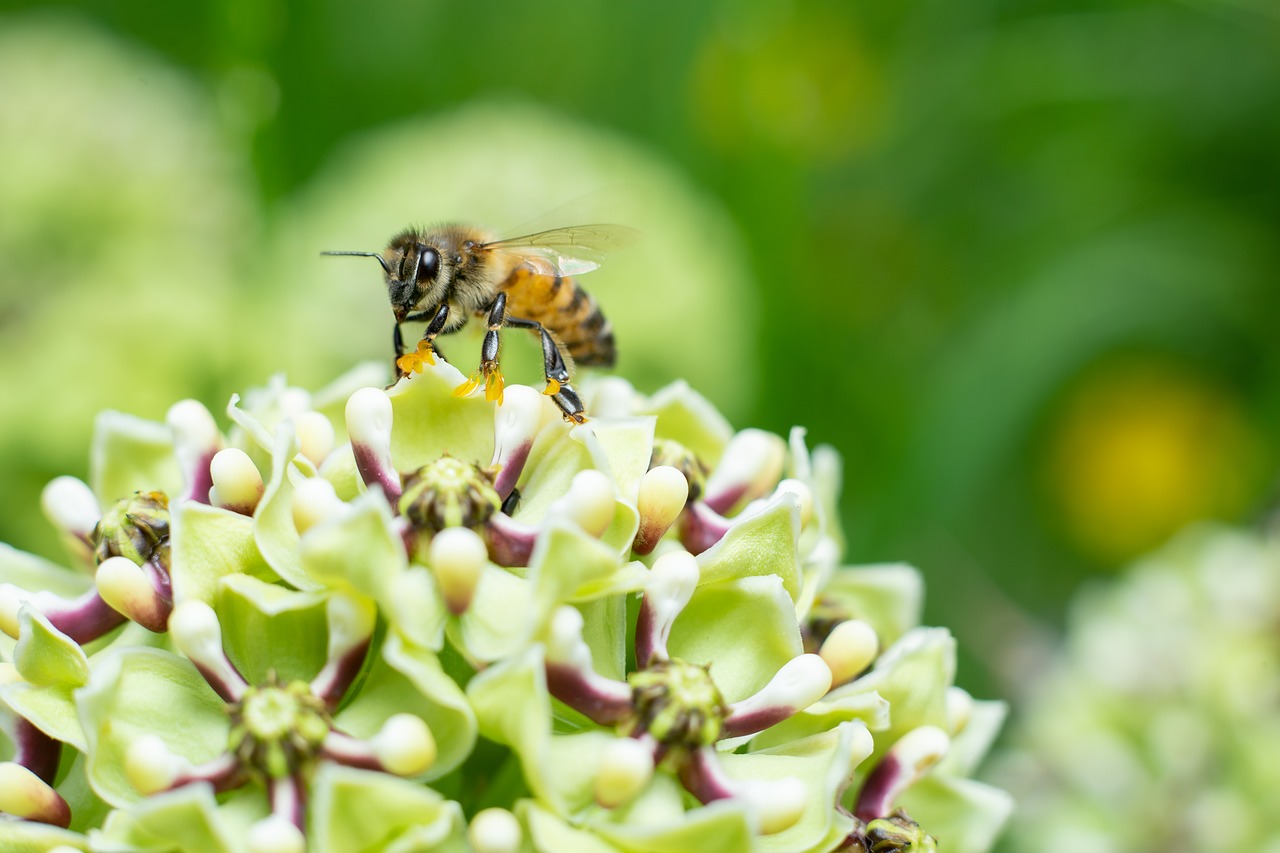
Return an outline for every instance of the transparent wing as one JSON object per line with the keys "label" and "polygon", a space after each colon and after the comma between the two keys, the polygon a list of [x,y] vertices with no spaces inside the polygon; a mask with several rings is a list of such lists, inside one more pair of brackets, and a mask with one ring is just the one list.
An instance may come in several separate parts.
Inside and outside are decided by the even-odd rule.
{"label": "transparent wing", "polygon": [[480,248],[497,251],[510,251],[542,257],[554,263],[563,275],[578,275],[597,269],[609,254],[637,242],[641,232],[627,226],[612,224],[596,224],[562,227],[485,243]]}

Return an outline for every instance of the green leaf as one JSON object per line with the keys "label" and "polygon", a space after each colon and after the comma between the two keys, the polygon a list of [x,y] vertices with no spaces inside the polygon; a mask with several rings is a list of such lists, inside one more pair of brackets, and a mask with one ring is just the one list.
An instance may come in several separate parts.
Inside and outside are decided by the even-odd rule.
{"label": "green leaf", "polygon": [[108,410],[97,415],[90,455],[90,469],[89,484],[103,506],[108,506],[136,491],[160,490],[174,496],[182,486],[182,475],[174,455],[171,432],[167,425]]}
{"label": "green leaf", "polygon": [[398,470],[407,473],[436,460],[446,453],[456,458],[484,466],[490,462],[493,454],[494,406],[481,396],[453,397],[453,389],[465,381],[465,377],[452,365],[438,359],[435,365],[426,367],[422,373],[403,378],[387,392],[393,409],[392,457]]}
{"label": "green leaf", "polygon": [[734,524],[720,541],[697,557],[701,573],[700,583],[705,584],[752,576],[777,575],[794,602],[801,592],[801,570],[798,549],[800,529],[798,502],[793,494],[781,493],[769,501],[767,506],[757,513]]}
{"label": "green leaf", "polygon": [[123,774],[128,745],[143,735],[162,736],[169,749],[197,764],[221,754],[227,746],[228,726],[225,705],[186,659],[156,648],[114,648],[95,658],[88,684],[74,693],[86,739],[87,773],[94,790],[109,803],[118,807],[144,799]]}
{"label": "green leaf", "polygon": [[735,702],[753,694],[763,687],[786,662],[804,652],[793,603],[778,576],[770,574],[699,586],[688,604],[674,621],[668,646],[671,656],[696,664],[710,664],[712,677],[727,702]]}
{"label": "green leaf", "polygon": [[252,519],[235,512],[192,501],[185,501],[174,507],[171,513],[171,560],[170,573],[176,603],[197,599],[212,604],[217,594],[220,580],[225,576],[240,573],[271,577],[275,576],[261,554],[254,537],[254,523]]}
{"label": "green leaf", "polygon": [[325,762],[320,766],[311,784],[308,814],[308,847],[316,853],[347,853],[351,851],[418,851],[448,849],[467,850],[462,840],[466,823],[460,806],[424,786],[383,773],[361,770]]}
{"label": "green leaf", "polygon": [[80,646],[54,627],[44,615],[25,602],[19,609],[19,638],[14,648],[14,665],[25,680],[34,684],[46,686],[79,687],[87,681],[89,672],[88,661]]}

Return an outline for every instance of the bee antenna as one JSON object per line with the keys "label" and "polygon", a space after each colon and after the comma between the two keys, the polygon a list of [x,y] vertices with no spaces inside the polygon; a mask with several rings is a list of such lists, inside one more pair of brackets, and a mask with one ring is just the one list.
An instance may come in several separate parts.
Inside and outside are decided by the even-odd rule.
{"label": "bee antenna", "polygon": [[372,257],[376,259],[387,274],[391,273],[390,267],[386,261],[380,254],[372,252],[350,251],[322,251],[320,255],[337,256],[351,256]]}

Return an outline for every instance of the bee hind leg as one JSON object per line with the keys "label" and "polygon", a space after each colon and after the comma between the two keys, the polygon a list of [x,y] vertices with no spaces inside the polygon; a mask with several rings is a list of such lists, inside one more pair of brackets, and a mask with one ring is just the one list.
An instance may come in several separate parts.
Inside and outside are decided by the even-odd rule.
{"label": "bee hind leg", "polygon": [[507,321],[506,310],[506,293],[500,293],[488,309],[487,330],[483,341],[480,366],[468,380],[454,389],[454,395],[459,397],[468,395],[483,384],[487,401],[495,401],[501,406],[503,400],[504,380],[499,365],[500,343],[500,330]]}
{"label": "bee hind leg", "polygon": [[560,410],[566,420],[575,423],[584,423],[586,420],[584,407],[577,393],[570,384],[569,372],[559,345],[546,328],[536,321],[512,317],[507,317],[507,324],[514,327],[525,328],[538,331],[540,335],[544,362],[544,370],[547,386],[543,393],[550,397]]}

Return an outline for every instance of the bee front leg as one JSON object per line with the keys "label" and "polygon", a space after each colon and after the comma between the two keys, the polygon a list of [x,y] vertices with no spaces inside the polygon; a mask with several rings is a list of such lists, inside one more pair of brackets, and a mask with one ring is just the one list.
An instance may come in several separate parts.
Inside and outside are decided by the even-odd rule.
{"label": "bee front leg", "polygon": [[500,352],[500,330],[507,321],[506,312],[506,293],[500,293],[488,309],[487,332],[483,340],[480,367],[468,380],[454,389],[454,396],[465,396],[484,384],[486,400],[498,402],[501,406],[503,399],[504,379],[500,370],[499,358]]}
{"label": "bee front leg", "polygon": [[443,330],[448,320],[449,308],[447,303],[440,306],[433,314],[425,312],[421,314],[408,316],[403,322],[418,321],[431,317],[427,328],[415,351],[405,355],[400,321],[396,323],[393,335],[393,344],[397,353],[395,363],[398,378],[417,372],[421,372],[424,365],[434,363],[436,355],[444,356],[434,349],[433,341]]}
{"label": "bee front leg", "polygon": [[559,345],[546,328],[536,321],[528,320],[522,318],[508,317],[506,322],[510,326],[535,330],[540,333],[544,364],[544,370],[547,386],[543,393],[551,398],[560,410],[566,420],[575,423],[584,423],[586,420],[584,407],[578,395],[571,385],[569,372]]}

